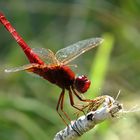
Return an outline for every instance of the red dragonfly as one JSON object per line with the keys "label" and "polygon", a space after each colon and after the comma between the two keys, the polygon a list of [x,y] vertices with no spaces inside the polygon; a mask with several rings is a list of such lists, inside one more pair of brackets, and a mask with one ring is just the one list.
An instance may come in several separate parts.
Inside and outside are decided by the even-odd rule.
{"label": "red dragonfly", "polygon": [[[68,91],[70,102],[70,104],[75,108],[81,111],[83,110],[74,104],[73,95],[74,94],[81,101],[85,102],[89,102],[92,100],[86,99],[82,99],[80,95],[86,92],[90,86],[90,80],[84,75],[76,77],[75,74],[70,68],[67,64],[85,52],[99,45],[103,42],[103,38],[93,38],[81,41],[78,42],[65,48],[61,49],[54,54],[51,50],[43,48],[39,48],[31,49],[16,31],[12,26],[8,20],[6,18],[2,12],[0,12],[0,21],[12,36],[16,41],[22,49],[27,57],[30,63],[26,65],[19,67],[6,70],[4,71],[9,72],[15,72],[25,70],[36,74],[42,77],[52,83],[57,85],[58,86],[62,89],[61,93],[59,97],[56,109],[58,113],[63,120],[65,123],[65,121],[59,111],[59,107],[62,112],[63,112],[66,117],[66,118],[70,120],[68,116],[64,110],[63,109],[64,98],[65,90],[69,90]],[[42,61],[45,57],[46,62]]]}

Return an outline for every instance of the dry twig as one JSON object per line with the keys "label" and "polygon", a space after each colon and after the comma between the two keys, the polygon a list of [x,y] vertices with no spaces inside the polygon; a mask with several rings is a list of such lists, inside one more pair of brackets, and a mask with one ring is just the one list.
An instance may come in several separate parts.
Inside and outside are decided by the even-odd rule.
{"label": "dry twig", "polygon": [[[95,109],[93,105],[93,108],[91,102],[87,107],[89,112],[87,114],[80,117],[76,120],[71,122],[67,127],[56,134],[54,140],[74,140],[82,135],[94,127],[98,124],[102,122],[107,119],[116,117],[119,113],[120,112],[122,112],[122,104],[121,104],[111,97],[107,95],[103,96],[98,97],[98,101],[101,99],[100,105],[99,102],[98,103],[98,108],[96,105]],[[95,106],[95,101],[94,104]]]}

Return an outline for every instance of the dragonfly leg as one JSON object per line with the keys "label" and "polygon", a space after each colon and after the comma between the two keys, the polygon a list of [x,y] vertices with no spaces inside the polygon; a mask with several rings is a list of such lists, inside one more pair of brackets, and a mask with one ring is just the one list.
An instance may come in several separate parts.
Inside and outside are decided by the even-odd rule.
{"label": "dragonfly leg", "polygon": [[71,121],[67,114],[63,109],[63,105],[64,99],[65,90],[63,88],[62,91],[59,97],[59,98],[56,109],[59,115],[65,124],[68,125],[64,118],[63,117],[60,113],[59,110],[59,106],[61,110],[69,121]]}
{"label": "dragonfly leg", "polygon": [[61,110],[69,121],[71,121],[71,120],[68,115],[63,109],[64,101],[64,94],[65,96],[64,92],[63,95],[61,99],[60,108]]}
{"label": "dragonfly leg", "polygon": [[95,100],[87,99],[83,99],[74,89],[74,87],[72,87],[72,90],[73,92],[80,101],[87,102],[93,102]]}
{"label": "dragonfly leg", "polygon": [[72,106],[73,107],[78,110],[84,113],[85,115],[85,113],[82,108],[77,107],[74,103],[73,95],[72,94],[71,89],[69,89],[69,93],[70,103]]}

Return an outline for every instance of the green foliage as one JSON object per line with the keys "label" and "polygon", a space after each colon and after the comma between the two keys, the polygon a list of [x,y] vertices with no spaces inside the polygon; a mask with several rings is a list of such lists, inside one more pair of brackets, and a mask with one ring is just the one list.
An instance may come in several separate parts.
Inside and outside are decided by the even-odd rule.
{"label": "green foliage", "polygon": [[108,34],[105,34],[103,37],[105,41],[104,40],[103,44],[99,47],[97,52],[93,63],[91,63],[91,70],[90,75],[91,83],[92,83],[90,88],[89,91],[90,95],[89,93],[90,98],[94,98],[92,97],[95,96],[93,97],[98,96],[101,94],[101,90],[103,86],[105,79],[106,73],[108,66],[108,65],[110,58],[111,53],[113,46],[114,39],[112,35]]}

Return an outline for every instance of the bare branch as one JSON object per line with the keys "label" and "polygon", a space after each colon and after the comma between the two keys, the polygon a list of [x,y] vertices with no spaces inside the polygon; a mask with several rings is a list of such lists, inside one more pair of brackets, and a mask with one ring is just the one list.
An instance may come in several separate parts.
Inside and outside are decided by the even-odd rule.
{"label": "bare branch", "polygon": [[95,125],[96,125],[104,121],[105,120],[116,117],[121,111],[122,113],[122,104],[121,104],[115,100],[111,97],[107,95],[103,96],[98,97],[98,102],[100,98],[102,100],[104,97],[104,100],[98,107],[102,105],[98,110],[97,107],[95,111],[93,111],[95,108],[92,109],[91,106],[91,104],[89,104],[90,108],[87,109],[90,111],[90,112],[85,115],[84,115],[80,117],[76,120],[75,121],[71,121],[71,125],[70,123],[67,127],[56,134],[54,140],[74,140],[76,139],[91,129],[95,127]]}

